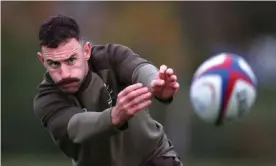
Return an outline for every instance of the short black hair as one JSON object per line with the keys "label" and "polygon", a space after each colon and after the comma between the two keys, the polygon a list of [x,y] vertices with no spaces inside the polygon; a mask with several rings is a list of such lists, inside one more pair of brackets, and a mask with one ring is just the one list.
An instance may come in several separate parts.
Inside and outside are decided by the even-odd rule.
{"label": "short black hair", "polygon": [[66,16],[59,14],[60,15],[50,17],[50,18],[45,21],[40,27],[39,33],[39,37],[40,47],[45,46],[49,48],[57,48],[60,44],[65,42],[70,39],[74,38],[78,40],[79,42],[80,38],[80,30],[78,25],[76,21],[72,17]]}

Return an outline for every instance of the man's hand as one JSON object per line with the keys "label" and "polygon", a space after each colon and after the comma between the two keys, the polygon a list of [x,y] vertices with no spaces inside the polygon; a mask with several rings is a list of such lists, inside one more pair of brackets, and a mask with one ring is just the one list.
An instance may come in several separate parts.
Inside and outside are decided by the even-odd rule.
{"label": "man's hand", "polygon": [[177,81],[177,76],[174,74],[173,69],[169,68],[168,69],[166,65],[162,65],[160,68],[157,78],[158,79],[153,80],[151,84],[152,92],[152,94],[156,96],[158,98],[164,100],[171,98],[176,93],[180,86],[178,82]]}
{"label": "man's hand", "polygon": [[119,125],[123,123],[132,117],[138,112],[143,109],[147,107],[151,104],[151,99],[150,101],[151,94],[148,87],[143,87],[141,83],[137,83],[126,88],[118,94],[117,103],[115,107],[113,108],[111,113],[112,123],[115,125]]}

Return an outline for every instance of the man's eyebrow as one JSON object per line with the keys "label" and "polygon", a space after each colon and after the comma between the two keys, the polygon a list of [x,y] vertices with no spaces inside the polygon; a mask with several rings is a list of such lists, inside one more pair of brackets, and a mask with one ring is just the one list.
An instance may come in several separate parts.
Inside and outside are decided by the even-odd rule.
{"label": "man's eyebrow", "polygon": [[68,58],[71,58],[77,56],[77,55],[78,54],[74,53]]}
{"label": "man's eyebrow", "polygon": [[55,61],[51,59],[50,59],[45,60],[49,63],[50,62],[58,62],[56,61]]}
{"label": "man's eyebrow", "polygon": [[[77,56],[77,55],[78,54],[74,53],[67,58],[63,60],[60,61],[65,61],[71,59],[69,58],[73,58]],[[58,61],[57,61],[50,59],[45,60],[48,62],[60,62]]]}
{"label": "man's eyebrow", "polygon": [[75,54],[74,52],[72,55],[65,59],[68,60],[71,58],[73,58],[77,56],[76,52]]}

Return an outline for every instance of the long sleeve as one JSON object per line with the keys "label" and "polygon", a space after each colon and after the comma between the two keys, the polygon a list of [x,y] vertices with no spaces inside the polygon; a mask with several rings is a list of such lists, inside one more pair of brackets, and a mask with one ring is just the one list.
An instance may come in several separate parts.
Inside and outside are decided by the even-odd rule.
{"label": "long sleeve", "polygon": [[110,136],[118,132],[120,132],[111,122],[111,109],[113,108],[109,108],[101,112],[87,112],[75,114],[69,121],[67,126],[67,130],[70,138],[76,143],[81,143],[89,139],[104,136]]}
{"label": "long sleeve", "polygon": [[[134,71],[132,75],[132,79],[133,83],[141,83],[149,88],[151,88],[151,82],[155,79],[156,79],[158,74],[158,70],[154,65],[150,64],[143,64],[139,66],[134,70]],[[172,97],[169,99],[165,100],[155,97],[157,100],[163,103],[169,104],[170,103],[173,101],[173,97]]]}
{"label": "long sleeve", "polygon": [[133,80],[132,79],[133,73],[137,67],[148,64],[152,64],[149,61],[141,57],[137,54],[135,53],[129,48],[125,46],[121,45],[114,45],[113,47],[113,51],[111,48],[110,56],[112,65],[121,82],[128,84],[133,84]]}
{"label": "long sleeve", "polygon": [[154,66],[150,64],[143,64],[139,66],[137,66],[132,75],[132,82],[135,83],[141,83],[146,86],[150,88],[151,87],[151,83],[153,80],[157,78],[158,73],[158,69]]}
{"label": "long sleeve", "polygon": [[81,144],[87,140],[102,136],[110,136],[119,132],[121,132],[111,123],[111,108],[104,110],[101,112],[88,112],[70,103],[70,99],[60,93],[47,90],[48,91],[41,92],[37,95],[34,101],[34,112],[35,114],[49,133],[58,146],[69,156],[71,157],[77,149],[79,144]]}
{"label": "long sleeve", "polygon": [[[129,48],[123,45],[117,44],[108,44],[104,46],[97,46],[93,47],[92,53],[95,57],[89,61],[92,67],[94,66],[95,69],[102,69],[106,66],[110,65],[118,79],[120,83],[127,86],[136,83],[140,82],[149,87],[152,80],[156,79],[158,73],[158,69],[153,65],[153,63],[143,58]],[[164,103],[169,103],[173,100],[165,100],[157,99]]]}
{"label": "long sleeve", "polygon": [[[107,51],[109,56],[108,55],[109,62],[112,66],[115,71],[116,75],[118,76],[120,81],[126,84],[132,84],[137,83],[139,82],[148,87],[151,88],[151,82],[155,79],[157,78],[158,70],[151,62],[141,57],[137,54],[135,53],[129,48],[125,46],[121,45],[112,44],[108,47]],[[158,101],[162,102],[167,104],[172,102],[173,101],[173,97],[165,100],[155,97]]]}

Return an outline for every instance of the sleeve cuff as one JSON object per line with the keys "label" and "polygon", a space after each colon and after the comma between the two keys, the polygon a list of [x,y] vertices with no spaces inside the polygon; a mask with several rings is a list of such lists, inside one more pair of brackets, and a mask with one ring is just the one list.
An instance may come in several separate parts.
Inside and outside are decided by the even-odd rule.
{"label": "sleeve cuff", "polygon": [[172,103],[173,99],[173,97],[166,99],[162,99],[155,96],[154,95],[155,99],[156,99],[160,102],[165,104],[169,104]]}
{"label": "sleeve cuff", "polygon": [[128,127],[127,123],[122,125],[118,127],[113,125],[111,119],[111,112],[112,108],[109,108],[101,112],[87,112],[76,114],[69,120],[67,127],[68,134],[71,140],[75,143],[82,143],[89,139],[93,137],[106,136],[111,136],[120,132],[127,129]]}
{"label": "sleeve cuff", "polygon": [[112,133],[113,132],[117,133],[115,132],[120,132],[125,130],[128,129],[128,122],[125,122],[124,124],[116,126],[112,124],[111,115],[112,108],[111,108],[106,111],[106,115],[105,115],[107,119],[106,119],[109,123],[111,126]]}
{"label": "sleeve cuff", "polygon": [[115,129],[119,131],[123,131],[127,129],[128,129],[128,122],[127,122],[123,123],[123,124],[119,126],[115,126]]}

